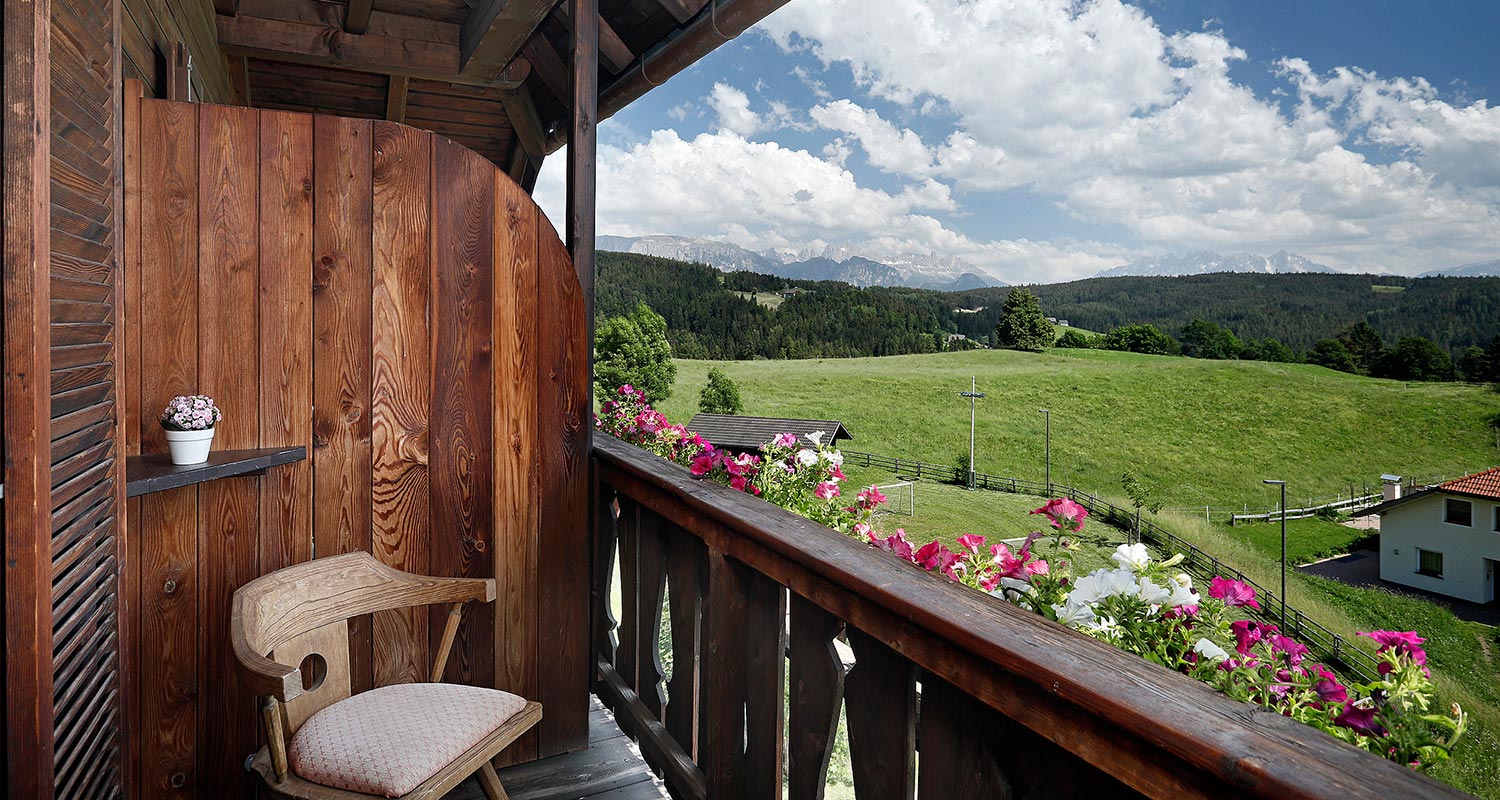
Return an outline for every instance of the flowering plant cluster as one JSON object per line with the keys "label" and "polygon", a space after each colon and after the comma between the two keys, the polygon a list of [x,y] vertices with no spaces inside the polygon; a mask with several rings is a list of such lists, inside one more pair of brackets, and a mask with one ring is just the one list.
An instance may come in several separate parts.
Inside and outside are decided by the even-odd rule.
{"label": "flowering plant cluster", "polygon": [[214,403],[213,398],[203,395],[175,396],[167,405],[160,417],[160,422],[163,428],[174,431],[195,431],[212,429],[222,417],[220,410]]}
{"label": "flowering plant cluster", "polygon": [[782,433],[761,447],[761,456],[747,453],[736,454],[718,448],[681,425],[674,425],[646,402],[644,393],[628,384],[619,388],[616,398],[602,404],[595,423],[599,429],[688,468],[695,477],[711,480],[757,496],[841,532],[859,535],[870,529],[869,519],[885,498],[874,485],[857,491],[852,499],[844,496],[843,454],[823,441],[824,433],[813,433],[802,440],[790,433]]}
{"label": "flowering plant cluster", "polygon": [[[1344,683],[1324,665],[1307,661],[1308,648],[1270,625],[1244,617],[1260,607],[1254,587],[1216,575],[1202,594],[1189,575],[1177,569],[1183,555],[1157,561],[1143,544],[1121,544],[1112,555],[1116,565],[1074,578],[1069,561],[1050,564],[1031,549],[1045,534],[1036,530],[1014,547],[1007,541],[988,544],[984,535],[961,535],[955,551],[937,540],[915,548],[902,529],[880,537],[869,520],[886,498],[874,485],[845,496],[841,454],[814,433],[803,441],[786,432],[762,446],[761,456],[723,452],[683,426],[673,425],[647,404],[643,393],[627,385],[602,406],[595,423],[600,429],[688,468],[696,476],[751,493],[916,565],[1012,603],[1159,664],[1208,682],[1230,697],[1269,708],[1388,759],[1420,769],[1447,759],[1466,726],[1466,715],[1457,704],[1438,714],[1422,639],[1414,632],[1375,631],[1361,634],[1377,641],[1382,661],[1379,680],[1368,684]],[[1075,550],[1089,512],[1071,499],[1057,498],[1032,511],[1053,527],[1054,542],[1066,551]]]}

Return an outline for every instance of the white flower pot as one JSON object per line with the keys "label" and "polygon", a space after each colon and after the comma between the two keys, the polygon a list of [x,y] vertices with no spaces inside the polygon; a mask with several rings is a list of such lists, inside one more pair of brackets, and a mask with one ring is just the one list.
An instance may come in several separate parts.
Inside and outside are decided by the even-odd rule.
{"label": "white flower pot", "polygon": [[204,430],[180,431],[164,430],[168,442],[172,463],[176,465],[187,465],[200,464],[207,461],[215,431],[212,427]]}

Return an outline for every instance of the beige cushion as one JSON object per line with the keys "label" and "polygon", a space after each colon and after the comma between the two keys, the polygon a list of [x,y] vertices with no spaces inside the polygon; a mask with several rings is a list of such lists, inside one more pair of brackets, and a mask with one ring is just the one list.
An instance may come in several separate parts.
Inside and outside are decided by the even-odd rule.
{"label": "beige cushion", "polygon": [[435,683],[395,684],[359,694],[325,708],[308,719],[292,738],[289,753],[291,768],[302,778],[315,783],[378,796],[395,797],[406,794],[460,756],[523,709],[525,702],[521,697],[501,691],[471,686]]}

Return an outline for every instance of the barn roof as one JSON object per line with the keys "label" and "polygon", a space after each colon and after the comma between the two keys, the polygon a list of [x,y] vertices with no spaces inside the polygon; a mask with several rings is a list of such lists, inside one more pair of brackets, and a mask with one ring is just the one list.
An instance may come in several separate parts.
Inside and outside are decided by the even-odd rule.
{"label": "barn roof", "polygon": [[[568,3],[560,0],[241,0],[215,3],[218,40],[249,106],[396,121],[442,134],[486,156],[529,190],[544,156],[566,143],[571,92]],[[764,18],[787,0],[599,0],[599,120],[606,118]]]}
{"label": "barn roof", "polygon": [[742,416],[699,413],[691,419],[687,427],[719,448],[737,450],[756,450],[779,434],[789,432],[801,438],[820,431],[827,435],[826,441],[852,440],[852,436],[840,421]]}

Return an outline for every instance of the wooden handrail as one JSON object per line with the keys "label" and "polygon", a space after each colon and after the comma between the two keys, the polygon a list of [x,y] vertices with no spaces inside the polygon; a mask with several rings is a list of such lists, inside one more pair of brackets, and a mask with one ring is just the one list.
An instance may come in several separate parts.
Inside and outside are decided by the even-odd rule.
{"label": "wooden handrail", "polygon": [[[617,503],[663,519],[672,532],[701,540],[708,554],[703,607],[703,658],[718,658],[713,626],[745,621],[744,609],[725,609],[713,582],[726,575],[723,591],[739,591],[763,578],[792,591],[794,646],[798,604],[824,612],[849,626],[851,642],[873,654],[887,649],[921,670],[921,682],[948,687],[937,696],[965,695],[994,710],[998,723],[1029,732],[1097,770],[1100,781],[1117,782],[1149,796],[1244,796],[1281,798],[1466,797],[1462,793],[1270,711],[1227,699],[1207,686],[869,548],[863,544],[741,492],[695,479],[684,469],[606,435],[598,435],[593,450],[601,509]],[[705,742],[701,729],[743,728],[743,720],[714,719],[712,702],[700,704],[699,741],[664,740],[667,728],[644,709],[634,691],[656,682],[634,653],[629,661],[598,653],[602,684],[616,678],[613,696],[631,705],[637,732],[650,727],[654,741],[643,752],[664,751],[679,764]],[[714,772],[734,763],[711,749],[695,758],[710,796],[724,784]],[[931,741],[948,741],[963,719],[933,711]],[[596,553],[611,552],[610,512],[596,517]],[[620,648],[642,652],[633,632],[622,625]],[[640,555],[633,552],[621,572],[636,568]],[[596,607],[596,627],[613,623]],[[859,744],[852,742],[859,791]],[[629,663],[631,675],[615,673],[615,663]],[[862,707],[883,696],[864,693]],[[700,685],[696,690],[712,696],[717,689]],[[850,678],[850,702],[859,683]],[[596,629],[593,642],[609,640]]]}

